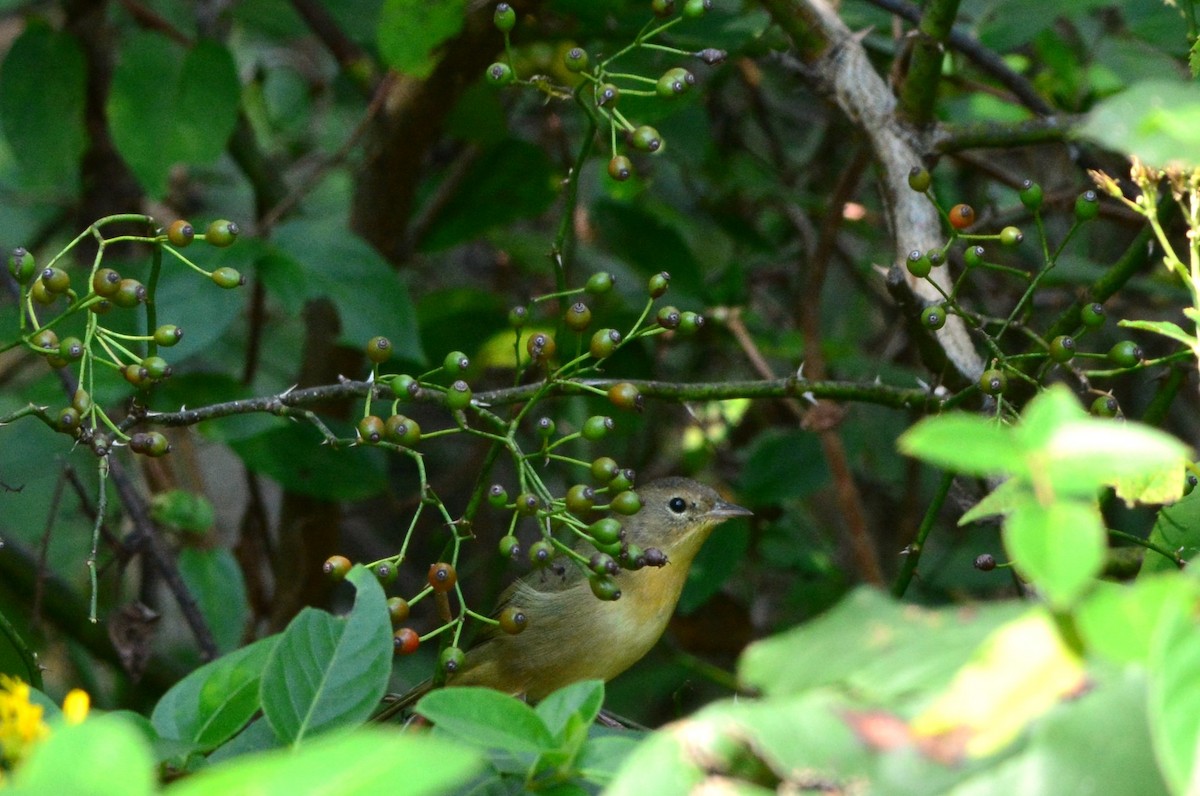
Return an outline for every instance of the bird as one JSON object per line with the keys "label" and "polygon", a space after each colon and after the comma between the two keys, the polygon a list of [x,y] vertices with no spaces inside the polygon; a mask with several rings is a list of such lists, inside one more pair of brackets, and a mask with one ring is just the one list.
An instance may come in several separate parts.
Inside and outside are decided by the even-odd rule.
{"label": "bird", "polygon": [[[514,582],[500,597],[496,613],[513,606],[527,616],[527,628],[515,636],[490,626],[477,644],[467,651],[462,666],[446,680],[448,686],[485,686],[536,702],[566,685],[586,679],[612,680],[642,658],[661,638],[676,607],[694,558],[717,525],[731,518],[751,515],[751,511],[723,500],[713,488],[683,477],[665,477],[637,489],[643,507],[622,522],[622,541],[646,550],[655,548],[665,555],[665,564],[618,571],[613,577],[621,594],[616,600],[601,600],[592,592],[586,572],[571,562],[532,572]],[[583,539],[578,550],[586,555],[592,546]]]}

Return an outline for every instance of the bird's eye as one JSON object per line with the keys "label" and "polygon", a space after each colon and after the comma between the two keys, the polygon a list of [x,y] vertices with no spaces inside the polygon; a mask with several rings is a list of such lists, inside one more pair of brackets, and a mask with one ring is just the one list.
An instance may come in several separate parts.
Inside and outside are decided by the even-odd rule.
{"label": "bird's eye", "polygon": [[681,514],[686,510],[687,506],[686,500],[680,497],[674,497],[668,502],[668,507],[674,514]]}

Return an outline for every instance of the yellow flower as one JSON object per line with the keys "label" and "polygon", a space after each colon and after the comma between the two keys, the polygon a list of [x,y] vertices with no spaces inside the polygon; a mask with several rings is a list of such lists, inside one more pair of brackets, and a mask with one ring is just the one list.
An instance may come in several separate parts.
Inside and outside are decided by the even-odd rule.
{"label": "yellow flower", "polygon": [[65,722],[72,725],[81,723],[87,716],[90,706],[90,697],[86,692],[80,689],[73,689],[66,696],[63,702],[62,709]]}
{"label": "yellow flower", "polygon": [[0,675],[0,764],[9,767],[23,757],[30,747],[48,734],[48,729],[43,719],[43,708],[30,702],[31,689],[28,684],[6,675]]}

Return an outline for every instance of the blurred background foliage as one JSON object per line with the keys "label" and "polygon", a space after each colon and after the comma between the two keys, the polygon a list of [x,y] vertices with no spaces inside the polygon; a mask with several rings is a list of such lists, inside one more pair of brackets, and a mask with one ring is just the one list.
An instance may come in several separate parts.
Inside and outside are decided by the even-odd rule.
{"label": "blurred background foliage", "polygon": [[[475,391],[512,384],[509,308],[556,289],[550,248],[561,223],[574,233],[565,278],[574,287],[600,269],[615,273],[618,289],[592,306],[599,325],[627,328],[642,308],[649,275],[671,272],[670,303],[704,313],[710,322],[691,340],[651,339],[612,358],[605,374],[692,384],[763,378],[753,353],[778,377],[794,374],[817,349],[829,378],[907,388],[956,379],[923,361],[911,320],[886,292],[879,270],[895,258],[863,134],[808,86],[783,34],[758,3],[717,0],[711,13],[671,31],[674,46],[728,50],[723,64],[689,62],[699,86],[675,101],[630,97],[621,110],[662,132],[665,153],[634,156],[636,176],[620,184],[606,176],[609,148],[603,135],[580,173],[578,203],[565,219],[562,188],[582,143],[587,119],[572,102],[485,84],[484,69],[502,51],[489,6],[470,0],[315,0],[5,2],[0,5],[0,243],[50,255],[104,214],[143,211],[163,220],[234,218],[244,231],[236,247],[196,255],[209,268],[228,264],[249,277],[246,289],[230,295],[168,268],[158,292],[159,318],[187,330],[171,357],[176,375],[153,393],[150,408],[167,411],[365,376],[362,344],[381,333],[396,344],[388,372],[422,372],[455,348],[470,355]],[[611,709],[654,724],[729,690],[708,664],[728,668],[746,642],[820,614],[869,574],[852,550],[835,491],[852,479],[884,580],[891,582],[937,485],[937,473],[900,456],[894,441],[918,414],[865,403],[847,403],[837,425],[851,471],[833,477],[821,444],[787,400],[650,401],[643,415],[618,414],[617,434],[573,453],[612,456],[645,479],[687,473],[716,485],[756,515],[724,526],[702,551],[667,642],[608,690]],[[320,576],[320,563],[333,552],[368,561],[394,553],[419,495],[409,460],[364,448],[330,451],[312,428],[250,414],[171,432],[175,453],[163,460],[130,461],[163,541],[224,652],[282,626],[304,605],[346,601]],[[41,651],[50,693],[83,683],[102,707],[144,706],[202,657],[148,558],[102,550],[100,629],[87,623],[85,562],[95,501],[95,457],[33,421],[0,430],[0,613]],[[1171,4],[1049,0],[963,0],[957,25],[1031,83],[1060,120],[1151,78],[1186,80],[1187,26]],[[1090,166],[1123,174],[1125,160],[1069,135],[1061,122],[1039,136],[993,134],[977,145],[926,152],[940,199],[972,203],[986,232],[1011,224],[1025,228],[1027,245],[1001,254],[1004,263],[1028,271],[1042,261],[1016,188],[1028,177],[1044,186],[1047,238],[1061,240]],[[624,47],[651,16],[643,0],[523,0],[513,37],[517,71],[572,85],[560,57],[573,44],[600,55]],[[954,526],[957,515],[983,493],[969,483],[957,485],[907,596],[931,604],[1014,594],[1010,576],[971,567],[978,553],[1000,551],[995,525]],[[1134,215],[1104,204],[1101,220],[1073,238],[1034,304],[1032,326],[1044,326],[1123,252],[1143,226]],[[1032,121],[1036,115],[953,48],[945,60],[936,114],[952,135]],[[467,437],[425,444],[428,478],[452,511],[461,510],[481,470],[487,445]],[[908,26],[877,3],[854,0],[839,10],[884,75],[904,70]],[[493,554],[506,518],[484,509],[459,577],[481,610],[518,569]],[[13,350],[0,355],[0,415],[28,404],[63,405],[60,384],[36,358]],[[1111,317],[1156,317],[1187,297],[1151,260],[1106,306]],[[391,593],[415,593],[448,538],[431,513]],[[1021,287],[986,274],[972,280],[966,294],[981,311],[1006,316]],[[1139,418],[1155,395],[1157,371],[1112,382],[1126,416]],[[543,407],[566,429],[607,408],[601,399],[559,398]],[[1191,399],[1175,402],[1164,421],[1185,440],[1197,437]],[[664,53],[636,52],[627,70],[655,76],[680,60]],[[336,401],[320,411],[346,437],[361,405]],[[145,274],[150,255],[134,247],[111,252],[124,274]],[[428,676],[432,657],[397,666],[397,689]],[[1113,514],[1110,525],[1145,535],[1148,514]],[[535,327],[556,330],[561,309],[550,302],[533,310]],[[808,266],[820,242],[832,245],[824,278],[814,281]],[[450,424],[437,408],[413,409],[426,431]],[[17,307],[7,294],[0,303],[0,328],[16,329]],[[1103,352],[1121,335],[1112,323],[1086,343]],[[96,400],[119,408],[131,391],[114,383]],[[108,528],[118,537],[130,529],[115,499]],[[550,468],[547,480],[563,491],[577,476]],[[1138,339],[1151,355],[1166,350],[1163,339]],[[512,476],[501,467],[485,478],[503,483]]]}

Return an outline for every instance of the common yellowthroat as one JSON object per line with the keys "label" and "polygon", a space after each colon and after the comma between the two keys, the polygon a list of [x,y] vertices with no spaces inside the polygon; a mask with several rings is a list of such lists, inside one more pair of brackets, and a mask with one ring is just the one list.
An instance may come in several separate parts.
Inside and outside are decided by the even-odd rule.
{"label": "common yellowthroat", "polygon": [[623,541],[645,548],[657,548],[668,557],[664,566],[648,566],[635,571],[621,570],[614,576],[622,596],[612,601],[599,600],[593,593],[583,572],[574,564],[533,572],[518,580],[501,595],[497,612],[507,606],[519,607],[529,622],[523,633],[511,635],[492,629],[468,652],[461,668],[447,684],[485,686],[536,701],[567,684],[586,679],[611,680],[644,656],[661,637],[676,606],[694,558],[716,525],[729,518],[750,515],[751,511],[724,501],[712,488],[686,478],[671,477],[654,481],[637,490],[643,508],[623,522]]}

